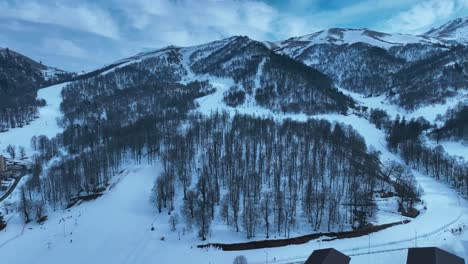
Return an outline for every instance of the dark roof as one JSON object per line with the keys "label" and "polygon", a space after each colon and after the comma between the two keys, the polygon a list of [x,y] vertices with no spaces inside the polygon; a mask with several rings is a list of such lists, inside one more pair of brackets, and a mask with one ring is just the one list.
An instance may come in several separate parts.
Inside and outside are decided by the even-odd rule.
{"label": "dark roof", "polygon": [[436,247],[425,247],[423,248],[410,248],[408,251],[407,264],[418,264],[422,263],[427,264],[463,264],[465,263],[464,259],[457,256],[441,249]]}
{"label": "dark roof", "polygon": [[305,264],[349,264],[351,258],[338,251],[332,248],[327,248],[325,249],[315,250],[309,257],[306,261]]}

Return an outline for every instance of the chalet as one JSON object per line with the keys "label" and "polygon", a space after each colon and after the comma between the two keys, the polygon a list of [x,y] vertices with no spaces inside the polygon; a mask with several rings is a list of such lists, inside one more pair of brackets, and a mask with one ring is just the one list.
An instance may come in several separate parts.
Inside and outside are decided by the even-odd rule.
{"label": "chalet", "polygon": [[424,247],[422,248],[410,248],[408,251],[407,264],[418,264],[422,263],[427,264],[463,264],[465,263],[464,259],[436,247]]}
{"label": "chalet", "polygon": [[309,257],[306,261],[305,264],[349,264],[351,259],[350,257],[332,248],[327,248],[325,249],[315,250]]}

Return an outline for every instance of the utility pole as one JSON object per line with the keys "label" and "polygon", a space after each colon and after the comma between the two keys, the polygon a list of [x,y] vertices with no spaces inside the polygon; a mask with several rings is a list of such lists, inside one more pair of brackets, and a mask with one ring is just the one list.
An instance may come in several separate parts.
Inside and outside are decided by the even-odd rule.
{"label": "utility pole", "polygon": [[415,246],[417,249],[417,231],[415,231]]}
{"label": "utility pole", "polygon": [[370,255],[370,234],[368,234],[368,252]]}
{"label": "utility pole", "polygon": [[266,254],[266,264],[268,264],[268,252],[266,251],[263,252]]}

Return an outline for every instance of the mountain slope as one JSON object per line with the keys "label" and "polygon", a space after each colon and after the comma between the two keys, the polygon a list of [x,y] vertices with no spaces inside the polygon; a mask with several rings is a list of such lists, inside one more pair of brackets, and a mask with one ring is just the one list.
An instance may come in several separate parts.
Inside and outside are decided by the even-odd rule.
{"label": "mountain slope", "polygon": [[392,90],[393,96],[392,101],[397,103],[408,109],[414,109],[424,105],[443,102],[443,101],[460,93],[468,90],[468,55],[468,46],[457,46],[448,50],[427,58],[406,65],[400,70],[391,76],[392,84],[389,86]]}
{"label": "mountain slope", "polygon": [[[320,72],[290,58],[274,53],[262,43],[245,37],[238,36],[191,47],[176,47],[172,46],[149,52],[141,53],[129,58],[121,60],[111,64],[103,70],[98,70],[99,76],[118,79],[116,86],[121,89],[127,86],[133,86],[132,81],[144,81],[148,83],[186,83],[196,80],[200,81],[209,80],[213,77],[229,79],[233,81],[232,85],[224,96],[226,103],[235,106],[246,104],[256,104],[277,111],[317,113],[346,111],[353,104],[352,100],[333,87],[331,80]],[[128,78],[137,71],[141,72],[142,76],[137,78]]]}
{"label": "mountain slope", "polygon": [[[275,52],[289,56],[323,72],[332,79],[334,84],[342,88],[367,95],[378,95],[385,94],[393,102],[407,109],[414,109],[429,104],[442,101],[449,97],[454,95],[453,90],[468,88],[468,80],[463,77],[466,60],[466,50],[462,47],[457,47],[451,42],[428,35],[416,36],[404,34],[390,34],[363,29],[347,29],[335,28],[275,43],[272,47]],[[457,65],[457,70],[450,69],[451,65]],[[429,86],[421,85],[423,82],[429,82]]]}
{"label": "mountain slope", "polygon": [[437,28],[434,28],[425,33],[425,36],[436,38],[441,40],[457,42],[468,46],[468,17],[462,17],[464,18],[459,18],[452,20],[441,26]]}
{"label": "mountain slope", "polygon": [[28,123],[36,117],[37,113],[37,107],[43,105],[45,102],[36,100],[37,90],[42,87],[63,81],[72,75],[60,70],[46,66],[7,48],[8,49],[0,49],[0,132],[16,127],[20,127]]}

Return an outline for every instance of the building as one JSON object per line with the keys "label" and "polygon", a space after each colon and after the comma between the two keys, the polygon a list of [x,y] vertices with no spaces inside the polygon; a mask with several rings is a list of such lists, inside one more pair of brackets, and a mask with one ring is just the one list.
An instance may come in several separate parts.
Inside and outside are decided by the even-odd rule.
{"label": "building", "polygon": [[434,247],[424,247],[422,248],[410,248],[408,251],[407,264],[422,264],[420,263],[429,264],[463,264],[465,263],[464,259],[457,256],[441,249]]}
{"label": "building", "polygon": [[315,250],[309,257],[306,261],[305,264],[349,264],[351,259],[350,257],[332,248],[327,248],[325,249]]}

